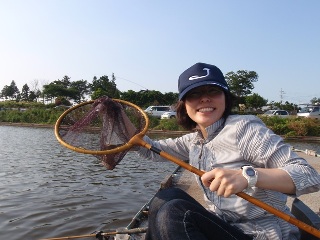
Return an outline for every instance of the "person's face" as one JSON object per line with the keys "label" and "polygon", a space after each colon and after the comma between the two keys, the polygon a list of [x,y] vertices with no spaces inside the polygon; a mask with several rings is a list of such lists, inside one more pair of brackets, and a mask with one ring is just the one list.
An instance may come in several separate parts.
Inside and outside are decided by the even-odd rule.
{"label": "person's face", "polygon": [[186,94],[185,101],[185,105],[188,116],[195,122],[199,125],[200,128],[205,128],[211,125],[217,121],[221,118],[224,112],[226,107],[225,102],[225,95],[223,91],[219,88],[215,86],[208,85],[202,86],[191,90]]}

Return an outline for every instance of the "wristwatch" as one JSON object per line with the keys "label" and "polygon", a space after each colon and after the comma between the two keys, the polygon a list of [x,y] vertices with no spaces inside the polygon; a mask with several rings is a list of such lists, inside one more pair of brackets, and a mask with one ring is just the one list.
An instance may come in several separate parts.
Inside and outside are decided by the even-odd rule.
{"label": "wristwatch", "polygon": [[242,171],[242,175],[246,178],[248,182],[248,186],[246,190],[248,191],[252,190],[252,188],[256,185],[258,177],[258,172],[252,166],[248,165],[245,165],[241,167]]}

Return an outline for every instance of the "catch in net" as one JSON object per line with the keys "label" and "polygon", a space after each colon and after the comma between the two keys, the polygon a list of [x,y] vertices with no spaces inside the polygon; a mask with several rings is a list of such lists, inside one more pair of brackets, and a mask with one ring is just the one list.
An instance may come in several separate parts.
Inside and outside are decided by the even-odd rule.
{"label": "catch in net", "polygon": [[143,134],[147,131],[148,123],[148,119],[145,113],[138,107],[132,103],[117,99],[112,99],[108,97],[102,97],[96,100],[83,103],[69,109],[61,115],[56,124],[55,129],[55,135],[61,144],[68,148],[81,153],[91,154],[97,157],[107,169],[112,170],[123,158],[133,145],[129,143],[130,139],[137,134]]}

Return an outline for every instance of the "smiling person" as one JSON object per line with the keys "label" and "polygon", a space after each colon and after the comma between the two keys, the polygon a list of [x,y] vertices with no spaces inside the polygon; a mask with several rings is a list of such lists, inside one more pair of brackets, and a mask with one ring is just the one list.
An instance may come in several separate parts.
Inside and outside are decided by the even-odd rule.
{"label": "smiling person", "polygon": [[[180,76],[178,81],[179,99],[177,107],[177,117],[178,123],[188,130],[196,130],[191,133],[175,139],[166,139],[154,141],[145,135],[144,140],[159,149],[188,162],[195,167],[206,172],[202,177],[195,176],[197,181],[203,192],[209,208],[205,208],[185,192],[177,188],[170,188],[158,192],[151,203],[149,211],[149,225],[146,239],[225,239],[300,239],[299,231],[296,227],[235,195],[237,193],[243,191],[264,202],[290,215],[290,211],[286,204],[287,195],[297,196],[320,190],[320,177],[316,170],[309,165],[306,160],[300,157],[292,151],[290,145],[284,143],[282,138],[271,131],[259,118],[249,115],[231,115],[231,110],[234,98],[231,93],[223,75],[219,68],[210,64],[198,63],[185,70]],[[144,148],[140,148],[139,152],[141,156],[155,160],[163,160],[160,156]]]}

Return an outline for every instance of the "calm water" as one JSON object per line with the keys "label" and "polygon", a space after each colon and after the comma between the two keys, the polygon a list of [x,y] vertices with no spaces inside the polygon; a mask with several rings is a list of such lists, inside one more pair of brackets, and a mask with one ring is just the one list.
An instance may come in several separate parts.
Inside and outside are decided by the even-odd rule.
{"label": "calm water", "polygon": [[[53,129],[0,126],[0,235],[0,239],[31,239],[29,240],[44,238],[89,234],[99,229],[112,229],[126,226],[134,215],[146,201],[150,199],[159,186],[162,179],[175,169],[175,165],[169,162],[158,163],[139,159],[136,153],[130,151],[114,171],[109,171],[102,167],[97,159],[91,156],[73,152],[61,146],[54,137]],[[292,142],[291,144],[300,150],[312,149],[320,153],[320,143],[304,143]]]}
{"label": "calm water", "polygon": [[101,166],[98,160],[91,156],[73,152],[61,146],[54,137],[53,129],[14,127],[0,126],[0,235],[0,239],[12,240],[19,239],[36,239],[63,236],[89,234],[96,230],[105,229],[112,229],[126,226],[132,217],[153,194],[157,190],[162,179],[168,174],[175,169],[175,165],[169,162],[158,163],[142,160],[133,152],[127,154],[126,158],[122,160],[115,170],[110,171]]}

